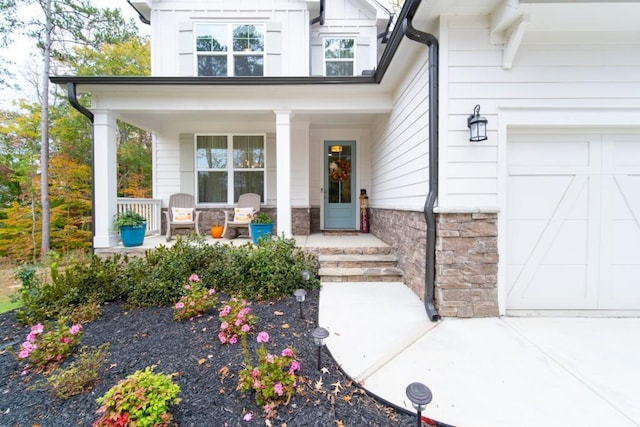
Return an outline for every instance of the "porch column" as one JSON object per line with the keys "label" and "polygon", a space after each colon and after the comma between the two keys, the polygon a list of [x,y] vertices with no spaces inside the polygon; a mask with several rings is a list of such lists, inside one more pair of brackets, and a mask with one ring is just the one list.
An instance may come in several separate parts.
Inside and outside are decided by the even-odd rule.
{"label": "porch column", "polygon": [[94,111],[94,150],[93,154],[94,162],[93,178],[95,223],[94,228],[94,248],[108,248],[118,245],[117,231],[113,230],[112,223],[117,210],[117,149],[116,138],[117,132],[116,115],[109,111]]}
{"label": "porch column", "polygon": [[285,237],[292,237],[291,188],[291,111],[287,110],[276,110],[276,145],[277,173],[276,177],[277,181],[277,233],[279,237],[284,233]]}

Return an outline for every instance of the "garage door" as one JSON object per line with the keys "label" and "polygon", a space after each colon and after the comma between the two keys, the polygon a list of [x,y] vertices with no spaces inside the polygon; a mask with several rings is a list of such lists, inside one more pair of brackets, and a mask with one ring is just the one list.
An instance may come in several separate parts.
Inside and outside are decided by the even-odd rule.
{"label": "garage door", "polygon": [[618,310],[640,309],[640,134],[626,135],[609,134],[601,135],[557,135],[512,135],[509,139],[508,152],[507,217],[507,270],[508,284],[507,309]]}

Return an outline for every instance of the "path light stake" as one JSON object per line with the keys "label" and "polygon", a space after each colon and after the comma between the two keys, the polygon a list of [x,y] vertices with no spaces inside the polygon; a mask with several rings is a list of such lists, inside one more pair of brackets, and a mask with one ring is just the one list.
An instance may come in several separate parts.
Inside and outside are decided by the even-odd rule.
{"label": "path light stake", "polygon": [[324,344],[325,339],[329,336],[329,332],[325,328],[319,327],[314,329],[311,334],[318,349],[317,369],[320,370],[321,368],[321,349]]}
{"label": "path light stake", "polygon": [[294,293],[295,298],[296,296],[296,301],[298,301],[300,309],[300,319],[304,319],[303,309],[302,308],[302,304],[305,300],[306,294],[307,292],[303,289],[297,289]]}
{"label": "path light stake", "polygon": [[428,387],[423,384],[418,382],[415,382],[406,387],[406,394],[413,406],[417,411],[417,426],[421,427],[422,424],[421,419],[421,412],[425,410],[427,406],[432,400],[432,393]]}

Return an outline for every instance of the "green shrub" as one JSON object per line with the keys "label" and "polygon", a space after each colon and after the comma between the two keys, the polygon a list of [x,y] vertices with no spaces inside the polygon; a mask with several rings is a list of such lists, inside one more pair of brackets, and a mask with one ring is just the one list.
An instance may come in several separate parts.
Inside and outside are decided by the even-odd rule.
{"label": "green shrub", "polygon": [[169,425],[173,416],[167,411],[170,405],[179,403],[180,399],[176,397],[180,390],[179,386],[172,382],[172,375],[158,374],[153,373],[154,366],[146,368],[142,371],[137,371],[111,388],[105,395],[96,400],[101,406],[97,412],[103,414],[93,425],[94,427],[135,425],[140,427]]}
{"label": "green shrub", "polygon": [[72,362],[67,368],[60,370],[47,379],[47,384],[53,394],[60,399],[66,399],[92,389],[96,385],[100,378],[100,372],[109,355],[109,343],[105,343],[95,350],[89,351],[86,346],[82,348],[76,361]]}
{"label": "green shrub", "polygon": [[38,267],[26,265],[18,270],[17,277],[21,280],[23,285],[20,292],[20,297],[23,307],[16,310],[16,317],[22,324],[31,324],[70,315],[78,307],[93,301],[98,304],[120,298],[124,295],[124,290],[121,285],[123,270],[122,264],[126,264],[127,260],[118,254],[110,258],[104,259],[95,256],[91,258],[90,262],[75,261],[70,264],[60,271],[55,263],[50,268],[50,283],[38,273]]}
{"label": "green shrub", "polygon": [[[306,254],[295,246],[295,240],[278,237],[262,240],[256,247],[250,243],[238,247],[218,243],[208,246],[201,237],[182,238],[178,236],[176,243],[170,247],[163,246],[146,252],[144,257],[131,259],[118,255],[103,259],[95,256],[88,263],[75,261],[62,270],[52,264],[50,284],[35,266],[24,265],[17,274],[23,284],[19,297],[24,306],[16,310],[16,318],[25,325],[66,316],[85,319],[82,313],[107,301],[125,299],[129,307],[172,306],[182,295],[184,278],[194,273],[199,276],[202,284],[219,292],[255,300],[275,298],[291,295],[295,289],[304,286],[301,276],[302,271],[317,272],[317,257]],[[318,288],[319,282],[314,274],[306,285],[310,288]]]}

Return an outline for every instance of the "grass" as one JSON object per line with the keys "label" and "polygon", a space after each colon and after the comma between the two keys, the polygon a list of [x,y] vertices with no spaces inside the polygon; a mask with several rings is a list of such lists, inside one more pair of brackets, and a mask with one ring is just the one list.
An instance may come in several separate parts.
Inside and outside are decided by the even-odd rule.
{"label": "grass", "polygon": [[14,309],[22,305],[18,302],[12,302],[10,296],[16,292],[20,285],[14,276],[15,271],[14,267],[7,265],[2,265],[0,268],[0,314]]}

